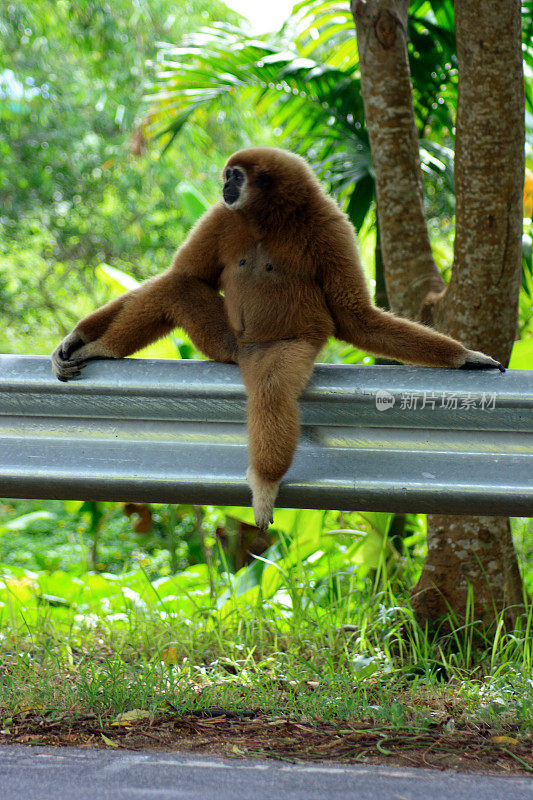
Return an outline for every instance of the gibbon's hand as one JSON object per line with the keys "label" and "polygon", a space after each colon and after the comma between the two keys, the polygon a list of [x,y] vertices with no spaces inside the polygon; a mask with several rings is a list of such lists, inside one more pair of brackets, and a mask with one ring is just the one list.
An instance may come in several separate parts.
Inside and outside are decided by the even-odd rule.
{"label": "gibbon's hand", "polygon": [[459,368],[462,369],[485,369],[496,368],[503,372],[507,370],[501,363],[489,356],[479,351],[468,350],[465,361]]}
{"label": "gibbon's hand", "polygon": [[83,360],[75,357],[71,358],[75,351],[83,347],[84,343],[80,335],[75,332],[70,332],[63,340],[54,351],[51,356],[52,366],[52,370],[55,376],[61,381],[66,381],[81,374],[81,370],[85,364]]}
{"label": "gibbon's hand", "polygon": [[91,342],[86,344],[80,335],[77,331],[73,331],[65,337],[52,354],[51,358],[52,364],[52,370],[55,376],[61,381],[67,381],[80,375],[88,360],[99,357],[105,357],[104,353],[100,352],[96,342]]}

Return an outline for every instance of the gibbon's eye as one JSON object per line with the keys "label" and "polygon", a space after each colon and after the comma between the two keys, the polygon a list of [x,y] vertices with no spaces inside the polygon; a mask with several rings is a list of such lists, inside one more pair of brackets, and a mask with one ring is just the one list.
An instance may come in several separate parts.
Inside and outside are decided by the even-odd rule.
{"label": "gibbon's eye", "polygon": [[243,184],[244,180],[244,175],[240,170],[236,169],[234,169],[234,180],[237,186],[241,186]]}
{"label": "gibbon's eye", "polygon": [[230,179],[231,175],[231,168],[230,170],[229,168],[225,170],[225,172],[224,176],[226,181]]}

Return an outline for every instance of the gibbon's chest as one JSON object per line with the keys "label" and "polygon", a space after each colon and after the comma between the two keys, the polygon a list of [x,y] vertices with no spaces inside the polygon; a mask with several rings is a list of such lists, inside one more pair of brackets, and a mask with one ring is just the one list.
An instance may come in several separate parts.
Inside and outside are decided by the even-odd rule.
{"label": "gibbon's chest", "polygon": [[325,317],[330,318],[321,293],[315,282],[298,275],[286,265],[272,258],[264,246],[257,242],[250,249],[233,257],[221,273],[220,284],[230,324],[238,338],[244,342],[263,342],[306,335],[310,325],[310,311],[313,329],[317,324],[321,331],[327,323]]}
{"label": "gibbon's chest", "polygon": [[238,336],[252,337],[254,340],[270,338],[270,330],[276,331],[287,314],[287,309],[280,308],[280,298],[286,272],[280,264],[274,262],[262,245],[256,244],[250,249],[233,257],[221,273],[220,288],[223,292],[225,304],[231,326]]}
{"label": "gibbon's chest", "polygon": [[221,289],[225,292],[245,294],[254,291],[267,294],[274,290],[287,271],[279,263],[275,263],[266,250],[261,244],[257,243],[251,248],[241,254],[234,256],[224,268],[220,278]]}

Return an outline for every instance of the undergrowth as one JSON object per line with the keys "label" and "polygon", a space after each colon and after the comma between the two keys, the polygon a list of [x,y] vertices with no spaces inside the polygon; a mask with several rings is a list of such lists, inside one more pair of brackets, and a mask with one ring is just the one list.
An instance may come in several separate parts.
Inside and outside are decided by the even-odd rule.
{"label": "undergrowth", "polygon": [[400,576],[387,566],[386,549],[375,540],[373,569],[347,556],[360,540],[349,532],[335,531],[336,536],[320,535],[320,547],[282,540],[238,574],[201,564],[187,567],[175,575],[153,578],[142,559],[121,574],[38,572],[10,565],[0,569],[0,713],[4,716],[35,708],[108,716],[134,709],[154,710],[171,707],[183,712],[216,706],[239,712],[247,709],[313,721],[366,719],[397,728],[427,726],[447,719],[452,726],[475,721],[505,731],[509,725],[527,731],[533,726],[532,632],[533,614],[530,606],[513,632],[504,632],[502,624],[482,631],[472,606],[469,619],[462,625],[451,619],[433,631],[421,629],[412,616],[404,583],[406,564]]}

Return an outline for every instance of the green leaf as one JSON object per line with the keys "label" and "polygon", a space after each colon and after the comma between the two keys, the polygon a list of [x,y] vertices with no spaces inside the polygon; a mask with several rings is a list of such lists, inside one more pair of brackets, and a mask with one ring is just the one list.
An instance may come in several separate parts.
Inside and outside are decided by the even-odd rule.
{"label": "green leaf", "polygon": [[96,273],[97,278],[107,285],[117,294],[121,294],[125,291],[129,291],[141,285],[136,279],[124,272],[102,262],[97,268]]}
{"label": "green leaf", "polygon": [[387,537],[394,515],[393,513],[383,512],[360,512],[360,515],[365,519],[372,529],[382,537]]}
{"label": "green leaf", "polygon": [[512,351],[509,367],[515,369],[526,369],[533,370],[533,338],[529,338],[515,342]]}
{"label": "green leaf", "polygon": [[[166,336],[147,346],[133,355],[134,358],[151,359],[176,359],[181,357],[180,349],[175,344],[170,336]],[[182,330],[181,332],[182,336],[187,336]]]}
{"label": "green leaf", "polygon": [[187,182],[181,182],[176,189],[179,197],[179,201],[183,209],[189,223],[195,223],[209,208],[209,203],[201,193],[197,189]]}
{"label": "green leaf", "polygon": [[75,514],[80,511],[84,503],[83,499],[79,501],[71,500],[63,501],[63,506],[66,512],[70,514]]}
{"label": "green leaf", "polygon": [[56,520],[58,516],[54,513],[42,510],[29,513],[21,516],[6,523],[3,527],[8,530],[13,531],[25,531],[33,522],[41,520]]}
{"label": "green leaf", "polygon": [[347,213],[357,232],[360,230],[369,211],[374,198],[375,186],[374,179],[368,174],[355,184],[355,185],[348,204]]}
{"label": "green leaf", "polygon": [[[262,597],[271,598],[283,584],[287,583],[292,569],[318,551],[327,551],[334,546],[333,537],[322,537],[325,512],[306,509],[280,509],[274,511],[274,527],[284,530],[288,533],[287,541],[282,540],[266,550],[262,556],[257,556],[251,564],[243,568],[233,577],[231,586],[218,598],[217,608],[222,609],[227,603],[231,604],[237,601],[249,603],[256,601],[260,590]],[[247,512],[254,513],[247,509],[232,508],[226,511],[240,518],[251,516]]]}

